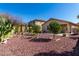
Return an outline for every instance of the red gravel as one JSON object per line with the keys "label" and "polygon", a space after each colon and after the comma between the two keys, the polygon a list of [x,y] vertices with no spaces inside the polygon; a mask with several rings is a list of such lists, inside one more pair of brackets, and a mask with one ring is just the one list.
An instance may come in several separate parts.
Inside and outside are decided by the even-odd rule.
{"label": "red gravel", "polygon": [[[59,40],[57,41],[52,39],[51,41],[47,42],[33,42],[29,40],[32,40],[28,38],[27,40],[27,36],[22,36],[24,35],[20,36],[22,35],[17,35],[15,36],[9,40],[8,40],[7,44],[0,44],[0,55],[4,55],[2,56],[7,55],[5,56],[9,55],[10,57],[10,55],[21,56],[27,56],[27,55],[31,56],[39,53],[46,52],[55,51],[59,53],[66,51],[72,51],[73,49],[73,47],[75,47],[77,40],[75,40],[63,37],[58,37],[54,38]],[[51,37],[51,35],[45,34],[41,34],[41,36]]]}

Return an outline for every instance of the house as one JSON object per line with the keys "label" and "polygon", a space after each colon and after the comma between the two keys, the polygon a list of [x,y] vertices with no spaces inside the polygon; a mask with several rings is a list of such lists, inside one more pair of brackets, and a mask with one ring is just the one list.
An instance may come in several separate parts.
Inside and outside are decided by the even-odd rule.
{"label": "house", "polygon": [[68,21],[58,19],[52,18],[51,18],[43,24],[42,27],[43,32],[49,32],[47,28],[48,25],[53,21],[55,21],[59,23],[62,27],[62,31],[60,32],[65,33],[72,33],[76,32],[76,28],[78,28],[79,26],[79,25]]}
{"label": "house", "polygon": [[42,25],[46,22],[44,20],[40,20],[36,19],[31,21],[27,24],[32,25],[34,24],[40,26],[40,30],[42,30]]}

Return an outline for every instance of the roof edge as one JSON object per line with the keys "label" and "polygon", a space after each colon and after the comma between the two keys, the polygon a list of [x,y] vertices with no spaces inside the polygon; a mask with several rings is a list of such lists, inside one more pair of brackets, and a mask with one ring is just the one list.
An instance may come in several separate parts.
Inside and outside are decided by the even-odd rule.
{"label": "roof edge", "polygon": [[68,21],[64,20],[62,20],[55,18],[51,18],[43,24],[42,25],[46,24],[48,21],[53,20],[59,20],[60,21],[69,23],[74,25],[79,26],[78,24]]}

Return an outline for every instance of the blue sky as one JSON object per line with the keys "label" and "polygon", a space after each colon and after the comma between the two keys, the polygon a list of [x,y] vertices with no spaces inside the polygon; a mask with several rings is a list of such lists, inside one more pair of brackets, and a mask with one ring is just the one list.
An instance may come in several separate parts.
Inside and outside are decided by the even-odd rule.
{"label": "blue sky", "polygon": [[52,4],[48,3],[50,4],[46,3],[27,3],[23,4],[25,3],[21,3],[11,4],[13,3],[9,4],[4,4],[6,3],[2,4],[4,3],[0,4],[0,13],[7,13],[17,16],[22,17],[23,22],[29,22],[30,20],[39,19],[48,20],[50,18],[56,18],[69,21],[76,23],[79,22],[79,19],[77,19],[77,15],[79,15],[79,4],[75,3],[77,4],[69,3],[71,4],[65,3],[61,4],[63,3],[50,3]]}

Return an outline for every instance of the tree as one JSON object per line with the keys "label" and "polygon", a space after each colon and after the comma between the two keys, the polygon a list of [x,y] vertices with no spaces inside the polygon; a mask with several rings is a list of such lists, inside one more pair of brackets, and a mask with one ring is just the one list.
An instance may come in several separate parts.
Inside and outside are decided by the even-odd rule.
{"label": "tree", "polygon": [[32,24],[32,29],[33,33],[39,33],[40,31],[40,26],[34,24],[33,26]]}
{"label": "tree", "polygon": [[48,27],[48,30],[53,33],[56,34],[60,32],[61,30],[61,26],[58,22],[54,21],[50,23]]}
{"label": "tree", "polygon": [[32,32],[32,26],[29,22],[28,24],[28,28],[27,31],[30,32]]}
{"label": "tree", "polygon": [[48,26],[49,27],[47,27],[49,31],[53,33],[53,36],[55,40],[55,34],[59,33],[61,30],[61,25],[57,22],[56,21],[52,21]]}

